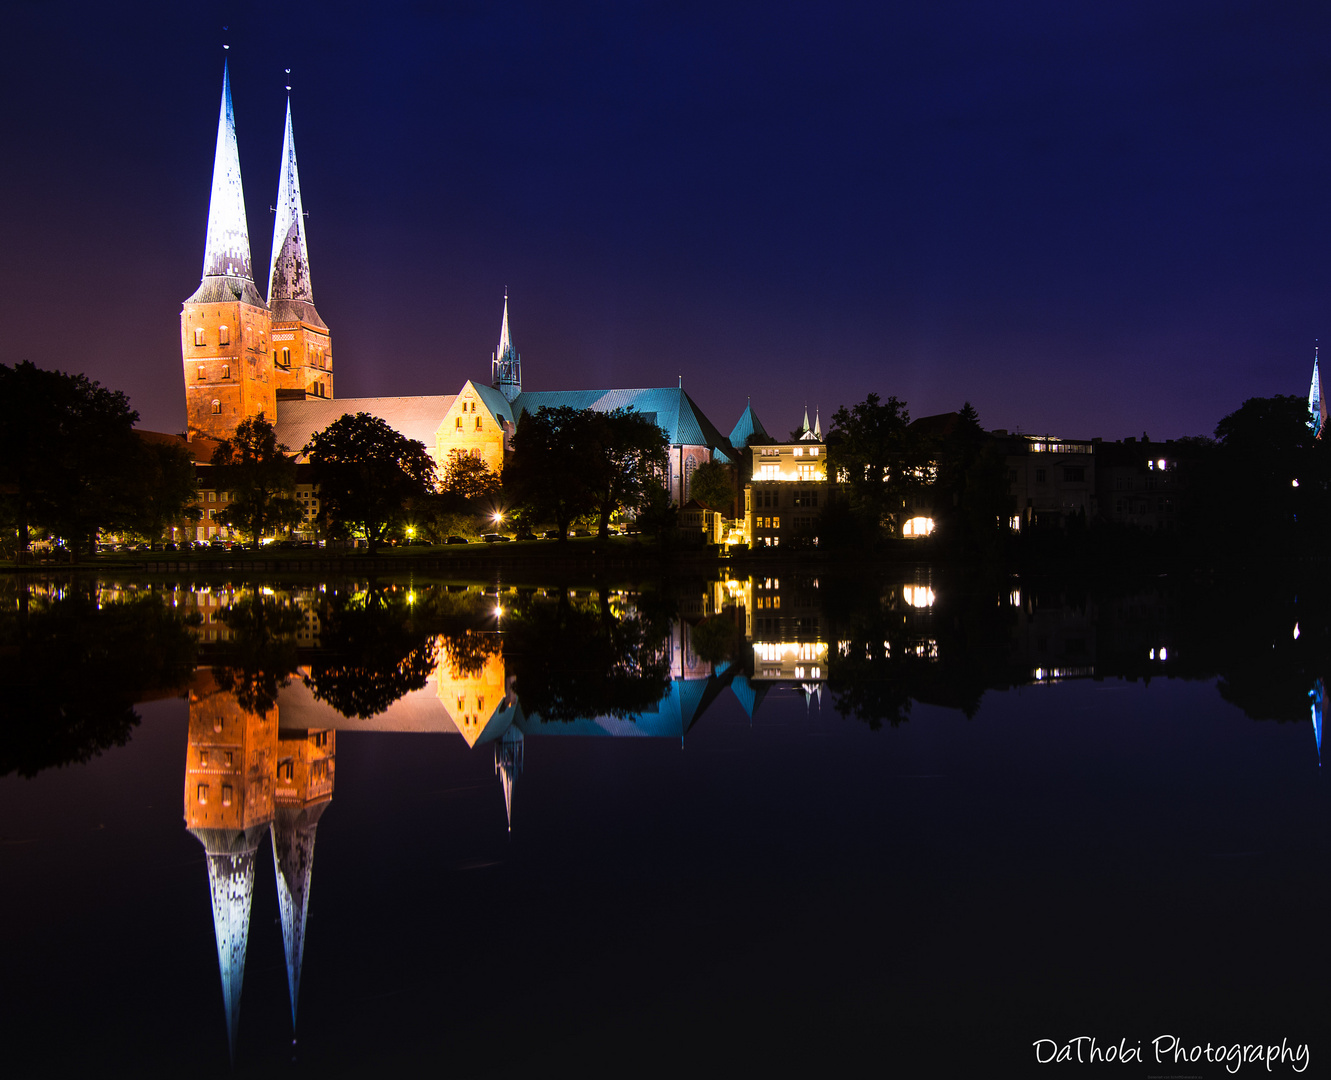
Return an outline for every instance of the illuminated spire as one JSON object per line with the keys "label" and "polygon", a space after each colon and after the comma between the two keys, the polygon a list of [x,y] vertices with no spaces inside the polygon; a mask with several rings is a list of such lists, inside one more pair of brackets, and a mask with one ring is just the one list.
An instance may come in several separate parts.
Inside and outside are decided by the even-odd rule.
{"label": "illuminated spire", "polygon": [[319,818],[329,803],[327,799],[309,806],[278,805],[274,820],[270,826],[292,1015],[293,1031],[296,1025],[297,1011],[316,830]]}
{"label": "illuminated spire", "polygon": [[202,277],[234,277],[252,281],[253,277],[228,68],[224,60],[224,74]]}
{"label": "illuminated spire", "polygon": [[276,203],[268,296],[270,306],[276,300],[300,300],[313,303],[307,245],[304,230],[304,218],[294,141],[290,99],[288,95],[281,169]]}
{"label": "illuminated spire", "polygon": [[816,413],[815,424],[813,430],[813,435],[815,440],[821,441],[820,416],[820,410],[816,409]]}
{"label": "illuminated spire", "polygon": [[1321,394],[1318,360],[1318,349],[1315,345],[1314,365],[1309,396],[1309,425],[1313,432],[1315,438],[1320,438],[1326,419],[1326,407]]}
{"label": "illuminated spire", "polygon": [[500,391],[510,403],[521,393],[521,379],[520,356],[513,345],[509,328],[507,301],[508,295],[505,289],[503,314],[499,346],[492,360],[492,386]]}
{"label": "illuminated spire", "polygon": [[1315,680],[1313,689],[1310,693],[1312,721],[1314,729],[1314,733],[1318,756],[1318,764],[1321,765],[1320,752],[1322,733],[1324,696],[1325,690],[1323,681],[1320,677]]}
{"label": "illuminated spire", "polygon": [[255,857],[262,835],[262,826],[239,832],[223,829],[200,828],[188,830],[204,844],[212,901],[214,929],[223,994],[230,1056],[234,1059],[254,882]]}

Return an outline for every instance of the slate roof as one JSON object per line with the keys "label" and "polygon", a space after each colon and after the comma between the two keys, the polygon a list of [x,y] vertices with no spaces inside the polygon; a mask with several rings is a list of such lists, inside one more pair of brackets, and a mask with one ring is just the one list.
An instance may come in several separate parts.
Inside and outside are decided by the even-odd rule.
{"label": "slate roof", "polygon": [[302,401],[278,401],[276,427],[278,441],[298,453],[313,435],[341,417],[363,412],[382,419],[394,429],[408,438],[421,441],[430,452],[436,448],[435,434],[445,415],[456,399],[456,394],[402,397],[341,398],[337,399],[309,398]]}
{"label": "slate roof", "polygon": [[553,408],[567,406],[576,409],[590,408],[606,412],[622,407],[631,407],[640,413],[652,415],[656,423],[664,430],[671,445],[705,445],[733,462],[737,457],[730,443],[705,416],[700,409],[681,388],[648,388],[644,389],[524,392],[513,402],[520,418],[523,413],[534,413],[541,407]]}

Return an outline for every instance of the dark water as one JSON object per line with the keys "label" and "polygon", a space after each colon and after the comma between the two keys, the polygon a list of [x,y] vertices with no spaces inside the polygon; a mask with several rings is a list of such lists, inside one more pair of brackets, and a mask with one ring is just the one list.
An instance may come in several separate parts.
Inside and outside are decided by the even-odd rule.
{"label": "dark water", "polygon": [[[1151,1039],[1176,1035],[1183,1046],[1306,1045],[1308,1061],[1274,1063],[1272,1074],[1327,1075],[1328,831],[1316,698],[1328,662],[1327,593],[1317,582],[1154,582],[1106,589],[1033,581],[971,582],[919,570],[906,581],[787,577],[604,588],[423,582],[50,582],[6,591],[1,806],[5,1075],[366,1074],[396,1067],[406,1075],[774,1073],[925,1075],[1257,1075],[1265,1063],[1156,1062]],[[1142,1050],[1140,1064],[1039,1064],[1032,1043],[1079,1037]]]}

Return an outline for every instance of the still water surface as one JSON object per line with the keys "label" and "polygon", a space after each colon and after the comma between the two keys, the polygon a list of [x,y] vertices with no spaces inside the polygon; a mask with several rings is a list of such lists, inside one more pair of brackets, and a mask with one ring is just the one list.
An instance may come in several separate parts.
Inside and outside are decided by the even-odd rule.
{"label": "still water surface", "polygon": [[905,1075],[1044,1075],[1031,1043],[1085,1036],[1143,1048],[1143,1067],[1105,1066],[1119,1075],[1152,1073],[1151,1039],[1308,1044],[1312,1075],[1327,1075],[1325,910],[1331,897],[1319,709],[1328,639],[1323,590],[1307,582],[1274,584],[1243,597],[1214,582],[1089,589],[1018,581],[953,581],[922,568],[903,580],[840,580],[794,575],[630,587],[418,581],[55,581],[7,585],[0,844],[6,915],[4,1025],[8,1075],[359,1074],[390,1064],[416,1075],[641,1074],[799,1069]]}

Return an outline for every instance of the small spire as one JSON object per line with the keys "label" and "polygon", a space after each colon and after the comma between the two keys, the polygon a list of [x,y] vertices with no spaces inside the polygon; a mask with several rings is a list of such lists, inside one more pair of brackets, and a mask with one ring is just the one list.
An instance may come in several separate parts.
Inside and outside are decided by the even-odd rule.
{"label": "small spire", "polygon": [[816,407],[816,417],[813,431],[813,435],[816,440],[821,441],[820,416],[820,410]]}
{"label": "small spire", "polygon": [[203,277],[224,276],[253,280],[249,242],[230,84],[228,62],[224,60],[223,82],[203,268]]}
{"label": "small spire", "polygon": [[1321,393],[1318,355],[1319,347],[1315,338],[1314,364],[1308,400],[1309,410],[1309,426],[1313,432],[1314,438],[1320,438],[1325,424],[1327,414],[1325,402]]}

